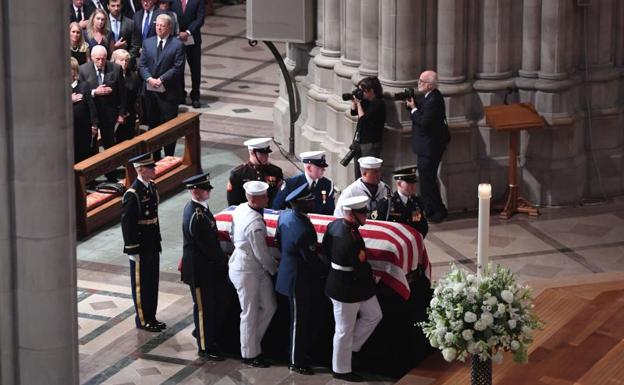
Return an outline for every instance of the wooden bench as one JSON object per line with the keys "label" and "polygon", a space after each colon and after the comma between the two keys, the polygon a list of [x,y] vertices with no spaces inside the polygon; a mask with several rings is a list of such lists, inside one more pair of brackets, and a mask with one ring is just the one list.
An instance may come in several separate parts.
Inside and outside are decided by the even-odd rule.
{"label": "wooden bench", "polygon": [[187,112],[164,124],[134,138],[123,142],[101,152],[75,165],[74,169],[76,189],[76,221],[78,236],[83,237],[88,235],[97,229],[120,218],[122,197],[116,194],[98,193],[87,193],[87,185],[98,177],[125,165],[125,178],[121,183],[127,188],[136,180],[136,171],[132,165],[128,163],[128,159],[143,153],[156,151],[164,145],[184,137],[184,154],[182,158],[166,157],[157,163],[157,176],[155,181],[161,195],[166,194],[182,187],[181,182],[186,178],[200,172],[201,168],[199,124],[199,114]]}

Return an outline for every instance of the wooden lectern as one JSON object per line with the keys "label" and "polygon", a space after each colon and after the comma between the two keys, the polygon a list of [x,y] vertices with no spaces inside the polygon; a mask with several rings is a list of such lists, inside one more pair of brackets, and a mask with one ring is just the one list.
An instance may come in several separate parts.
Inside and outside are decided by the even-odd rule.
{"label": "wooden lectern", "polygon": [[517,181],[517,170],[518,138],[520,130],[540,128],[544,127],[544,121],[538,114],[532,105],[528,103],[516,103],[518,104],[487,106],[483,109],[485,110],[486,123],[496,131],[509,132],[509,157],[508,188],[504,206],[500,216],[503,219],[508,219],[517,212],[525,213],[531,216],[538,216],[539,212],[537,208],[532,205],[524,198],[520,196]]}

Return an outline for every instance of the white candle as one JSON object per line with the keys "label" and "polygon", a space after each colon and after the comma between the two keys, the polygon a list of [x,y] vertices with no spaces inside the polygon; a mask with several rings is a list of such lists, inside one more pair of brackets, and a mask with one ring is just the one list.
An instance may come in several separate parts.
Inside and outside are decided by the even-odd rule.
{"label": "white candle", "polygon": [[477,275],[481,277],[488,262],[489,234],[490,205],[491,193],[491,185],[483,183],[478,186],[479,209],[478,216],[478,228],[477,251]]}

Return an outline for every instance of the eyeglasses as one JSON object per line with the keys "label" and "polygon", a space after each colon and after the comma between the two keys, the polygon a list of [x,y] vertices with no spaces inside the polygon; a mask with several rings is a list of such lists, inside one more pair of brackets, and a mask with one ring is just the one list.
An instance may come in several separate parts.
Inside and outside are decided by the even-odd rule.
{"label": "eyeglasses", "polygon": [[425,80],[419,79],[418,78],[418,83],[432,83],[430,82]]}

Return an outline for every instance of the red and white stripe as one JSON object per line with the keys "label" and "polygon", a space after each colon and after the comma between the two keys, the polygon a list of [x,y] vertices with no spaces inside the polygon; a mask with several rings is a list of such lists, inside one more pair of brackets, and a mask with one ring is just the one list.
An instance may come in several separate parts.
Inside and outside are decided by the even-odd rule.
{"label": "red and white stripe", "polygon": [[[416,269],[418,265],[422,264],[428,277],[431,278],[431,265],[420,233],[408,225],[392,222],[367,220],[367,224],[359,229],[365,242],[367,257],[373,269],[373,274],[398,293],[405,299],[409,298],[410,292],[409,285],[406,280],[406,273]],[[234,206],[233,206],[215,215],[220,240],[225,253],[232,253],[233,247],[229,234]],[[267,210],[263,211],[267,230],[267,243],[276,257],[280,257],[274,239],[279,211]],[[309,214],[311,221],[315,228],[319,247],[321,244],[328,224],[337,218],[331,216],[315,214]]]}

